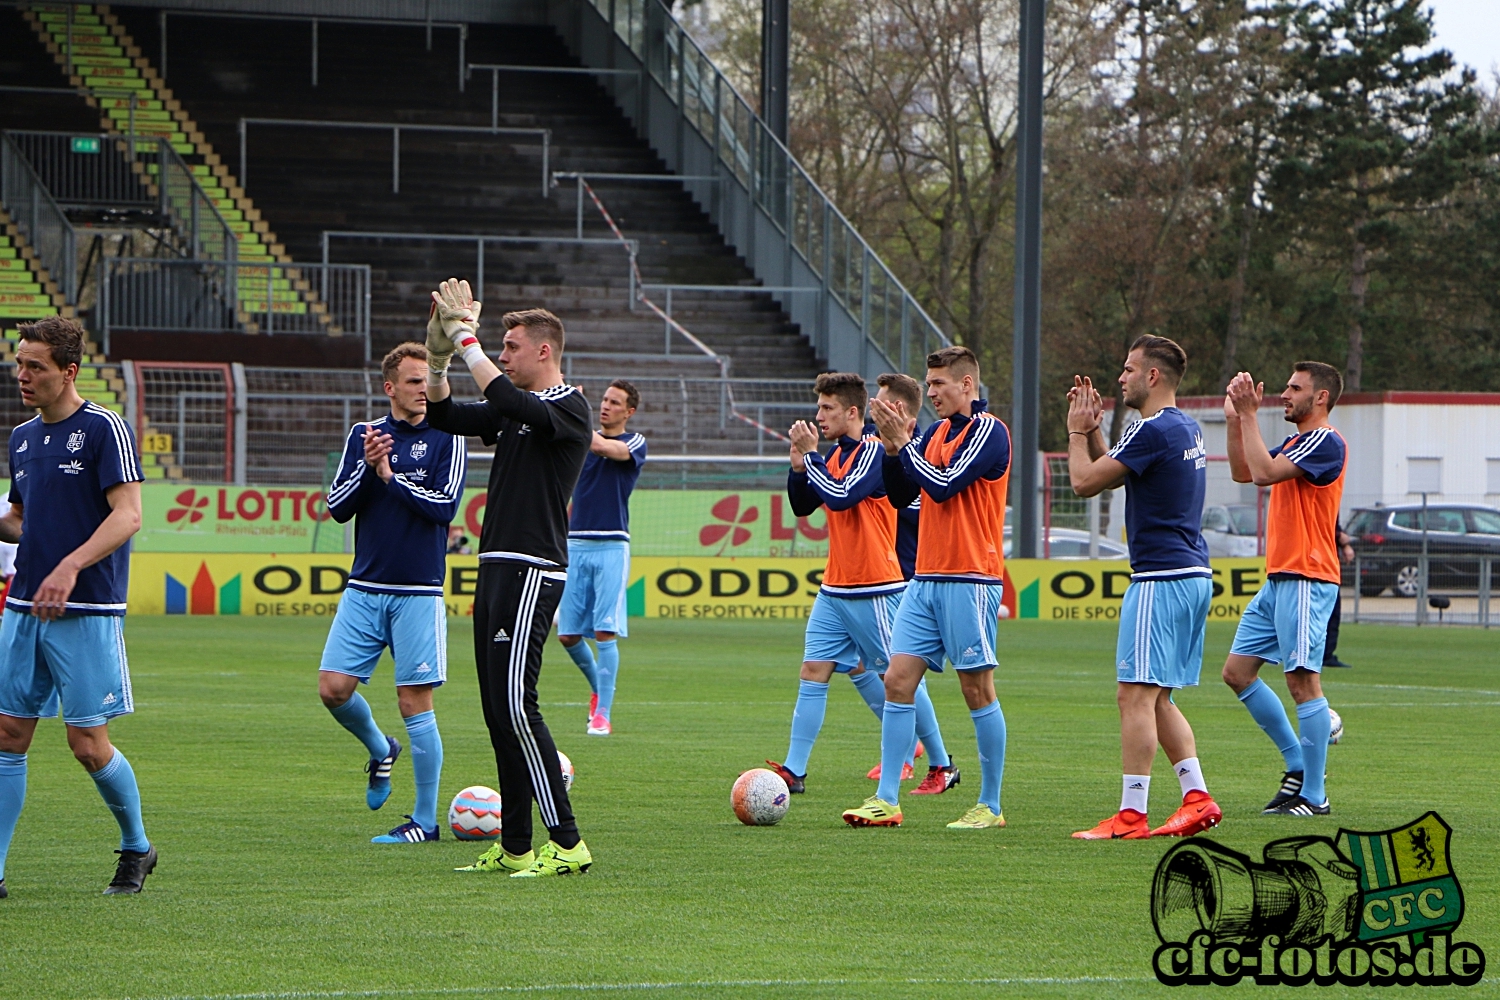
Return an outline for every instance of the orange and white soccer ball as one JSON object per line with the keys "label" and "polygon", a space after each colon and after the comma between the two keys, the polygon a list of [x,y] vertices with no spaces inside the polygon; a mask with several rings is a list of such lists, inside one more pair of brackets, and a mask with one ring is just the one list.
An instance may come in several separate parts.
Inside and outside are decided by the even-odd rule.
{"label": "orange and white soccer ball", "polygon": [[574,783],[575,775],[575,769],[573,764],[568,756],[562,752],[558,751],[559,762],[566,791],[570,791]]}
{"label": "orange and white soccer ball", "polygon": [[500,793],[486,786],[470,786],[459,792],[451,802],[448,817],[450,829],[458,839],[469,841],[493,841],[501,835],[502,803]]}
{"label": "orange and white soccer ball", "polygon": [[731,795],[731,803],[737,817],[746,825],[775,825],[787,814],[790,801],[790,793],[787,784],[779,775],[767,769],[757,768],[744,772],[734,783]]}

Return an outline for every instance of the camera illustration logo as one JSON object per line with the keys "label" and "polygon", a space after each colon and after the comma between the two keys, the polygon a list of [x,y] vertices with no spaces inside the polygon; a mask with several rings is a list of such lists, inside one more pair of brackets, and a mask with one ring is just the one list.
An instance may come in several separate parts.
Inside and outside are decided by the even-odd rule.
{"label": "camera illustration logo", "polygon": [[1156,979],[1167,985],[1235,985],[1248,976],[1263,985],[1476,985],[1484,975],[1485,957],[1479,945],[1453,940],[1465,910],[1462,891],[1449,859],[1451,828],[1433,811],[1401,827],[1371,834],[1340,829],[1336,841],[1320,836],[1285,838],[1265,845],[1261,862],[1200,836],[1181,842],[1164,855],[1156,868],[1151,895],[1152,921],[1161,944],[1152,956]]}

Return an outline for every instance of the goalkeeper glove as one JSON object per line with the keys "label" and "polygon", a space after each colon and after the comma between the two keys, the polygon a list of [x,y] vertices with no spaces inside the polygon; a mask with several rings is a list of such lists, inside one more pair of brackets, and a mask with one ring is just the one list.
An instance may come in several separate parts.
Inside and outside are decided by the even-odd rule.
{"label": "goalkeeper glove", "polygon": [[471,368],[485,356],[477,338],[478,321],[483,304],[474,300],[467,281],[450,279],[441,283],[437,292],[433,296],[436,307],[436,315],[440,319],[443,332]]}
{"label": "goalkeeper glove", "polygon": [[438,314],[437,305],[433,302],[427,327],[425,347],[427,348],[429,373],[435,383],[445,377],[456,346],[444,331],[441,318]]}

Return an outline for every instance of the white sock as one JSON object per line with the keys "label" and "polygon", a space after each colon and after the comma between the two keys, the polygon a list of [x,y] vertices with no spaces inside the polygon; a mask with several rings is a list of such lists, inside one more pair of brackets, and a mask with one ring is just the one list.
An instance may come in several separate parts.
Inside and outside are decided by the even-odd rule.
{"label": "white sock", "polygon": [[1198,757],[1190,757],[1182,760],[1173,765],[1179,780],[1182,793],[1184,797],[1191,791],[1199,791],[1207,793],[1206,783]]}
{"label": "white sock", "polygon": [[1121,806],[1121,810],[1133,810],[1143,815],[1147,813],[1149,787],[1151,779],[1150,775],[1124,774]]}

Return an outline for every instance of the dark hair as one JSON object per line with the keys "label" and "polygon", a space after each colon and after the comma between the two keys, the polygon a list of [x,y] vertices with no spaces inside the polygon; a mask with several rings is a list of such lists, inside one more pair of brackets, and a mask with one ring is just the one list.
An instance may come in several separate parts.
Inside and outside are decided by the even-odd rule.
{"label": "dark hair", "polygon": [[48,344],[52,359],[59,369],[65,369],[70,365],[81,365],[85,335],[84,329],[77,321],[53,315],[19,327],[19,340]]}
{"label": "dark hair", "polygon": [[384,381],[394,382],[402,360],[409,358],[414,358],[426,363],[429,358],[424,344],[413,342],[403,342],[388,352],[382,360],[381,369]]}
{"label": "dark hair", "polygon": [[502,317],[502,326],[506,332],[518,326],[526,329],[530,338],[534,340],[544,340],[552,344],[559,355],[563,352],[565,344],[565,333],[562,321],[554,314],[545,308],[534,308],[519,311],[507,312]]}
{"label": "dark hair", "polygon": [[921,408],[922,400],[922,390],[920,385],[912,376],[896,373],[883,373],[877,377],[877,386],[888,389],[890,394],[905,404],[907,415],[911,417],[917,416]]}
{"label": "dark hair", "polygon": [[972,375],[977,384],[980,377],[979,363],[976,354],[966,346],[950,346],[927,355],[926,363],[927,369],[953,369],[960,378],[964,375]]}
{"label": "dark hair", "polygon": [[1294,364],[1294,372],[1304,372],[1310,374],[1314,390],[1325,390],[1329,393],[1327,408],[1330,412],[1341,397],[1344,387],[1344,380],[1339,370],[1333,366],[1325,363],[1312,361],[1304,361]]}
{"label": "dark hair", "polygon": [[844,408],[853,407],[863,413],[868,400],[868,394],[864,379],[860,374],[847,372],[826,372],[817,376],[814,387],[816,393],[820,396],[827,395],[836,397]]}
{"label": "dark hair", "polygon": [[1187,356],[1182,347],[1171,339],[1147,334],[1139,337],[1131,344],[1130,351],[1140,350],[1146,359],[1166,377],[1174,388],[1182,381],[1187,365]]}
{"label": "dark hair", "polygon": [[639,406],[640,397],[637,388],[629,381],[625,379],[615,379],[609,383],[608,388],[614,388],[619,389],[625,393],[628,408],[635,409]]}

